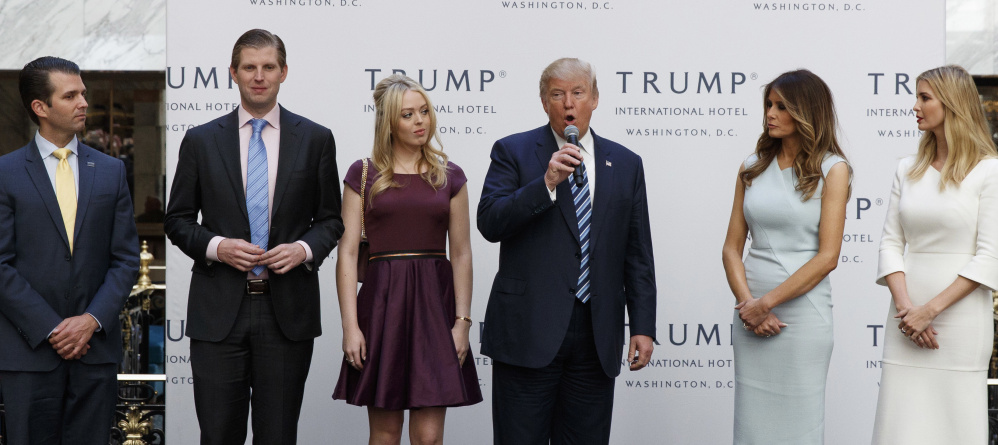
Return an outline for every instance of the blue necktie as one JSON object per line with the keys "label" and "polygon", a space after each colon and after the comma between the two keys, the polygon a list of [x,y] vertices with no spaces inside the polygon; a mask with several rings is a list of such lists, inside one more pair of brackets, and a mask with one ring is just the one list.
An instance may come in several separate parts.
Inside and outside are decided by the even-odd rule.
{"label": "blue necktie", "polygon": [[580,170],[581,169],[583,181],[580,187],[576,186],[574,181],[571,181],[572,194],[578,222],[579,234],[581,249],[581,256],[580,271],[577,286],[576,297],[584,303],[588,301],[591,295],[590,290],[589,263],[590,257],[590,226],[592,211],[592,204],[588,179],[586,172],[585,163],[579,165]]}
{"label": "blue necktie", "polygon": [[[269,123],[263,119],[251,119],[253,130],[248,149],[246,197],[246,202],[251,232],[251,242],[265,250],[268,250],[269,229],[268,192],[268,167],[266,147],[261,137],[262,129]],[[252,269],[253,274],[258,275],[262,274],[267,267],[259,265]]]}

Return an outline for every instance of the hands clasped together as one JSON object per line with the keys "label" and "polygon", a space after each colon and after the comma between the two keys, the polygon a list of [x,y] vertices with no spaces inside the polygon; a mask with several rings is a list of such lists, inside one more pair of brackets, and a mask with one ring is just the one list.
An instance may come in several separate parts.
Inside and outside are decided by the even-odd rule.
{"label": "hands clasped together", "polygon": [[67,318],[62,321],[52,332],[49,337],[49,342],[62,359],[67,360],[74,360],[82,358],[87,353],[90,348],[89,341],[99,325],[95,319],[90,315],[85,313],[81,315]]}
{"label": "hands clasped together", "polygon": [[757,336],[768,337],[779,334],[782,328],[789,326],[782,322],[771,312],[772,308],[765,304],[761,298],[753,298],[742,302],[734,307],[739,310],[739,317],[743,322],[743,329],[754,332]]}
{"label": "hands clasped together", "polygon": [[262,265],[278,274],[284,274],[305,261],[306,255],[304,247],[297,243],[291,243],[281,244],[271,249],[266,251],[259,247],[244,240],[236,238],[228,238],[219,243],[217,253],[219,260],[243,272],[248,272],[258,265]]}
{"label": "hands clasped together", "polygon": [[920,348],[939,349],[939,345],[935,338],[938,333],[931,323],[938,314],[933,312],[932,309],[925,305],[918,306],[910,306],[900,309],[895,317],[900,319],[898,327],[904,336],[911,340]]}

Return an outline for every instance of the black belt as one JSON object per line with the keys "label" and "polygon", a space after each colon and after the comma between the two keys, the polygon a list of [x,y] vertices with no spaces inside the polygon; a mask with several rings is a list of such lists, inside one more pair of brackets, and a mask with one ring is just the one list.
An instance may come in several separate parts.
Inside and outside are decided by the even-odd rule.
{"label": "black belt", "polygon": [[246,280],[246,295],[258,295],[268,293],[270,292],[269,280],[263,279],[256,280]]}
{"label": "black belt", "polygon": [[374,253],[370,253],[369,262],[393,260],[429,258],[439,258],[446,259],[446,252],[443,250],[411,250],[407,251],[386,251]]}

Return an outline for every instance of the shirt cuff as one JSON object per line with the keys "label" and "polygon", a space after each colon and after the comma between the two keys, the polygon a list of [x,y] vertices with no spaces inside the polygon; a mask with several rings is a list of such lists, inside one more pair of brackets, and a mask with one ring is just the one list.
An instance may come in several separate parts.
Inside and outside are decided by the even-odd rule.
{"label": "shirt cuff", "polygon": [[553,190],[546,190],[548,191],[551,202],[556,202],[557,193],[557,189]]}
{"label": "shirt cuff", "polygon": [[97,322],[98,326],[98,328],[93,332],[99,332],[102,330],[102,326],[99,320],[92,314],[88,312],[85,314],[89,315]]}
{"label": "shirt cuff", "polygon": [[225,238],[221,236],[214,236],[210,241],[207,248],[206,253],[206,263],[210,264],[213,262],[219,261],[217,250],[219,245]]}
{"label": "shirt cuff", "polygon": [[311,250],[307,243],[303,242],[305,241],[298,240],[297,243],[301,245],[304,249],[306,254],[306,259],[302,262],[312,262],[313,260],[313,255]]}

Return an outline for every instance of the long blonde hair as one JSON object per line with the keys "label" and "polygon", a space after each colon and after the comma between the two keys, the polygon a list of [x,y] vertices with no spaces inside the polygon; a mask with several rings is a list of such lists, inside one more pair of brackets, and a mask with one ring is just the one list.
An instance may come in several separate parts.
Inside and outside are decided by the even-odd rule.
{"label": "long blonde hair", "polygon": [[416,91],[422,95],[428,107],[427,143],[421,147],[421,156],[416,165],[416,169],[421,172],[425,166],[426,172],[420,173],[420,177],[434,188],[438,190],[445,185],[447,180],[448,156],[432,144],[433,139],[440,145],[439,137],[436,132],[436,115],[428,95],[419,83],[404,75],[396,73],[383,79],[376,86],[373,94],[376,115],[372,156],[372,162],[379,176],[370,189],[369,202],[377,195],[392,187],[403,187],[394,178],[394,152],[392,144],[392,131],[396,128],[401,117],[402,99],[406,91]]}
{"label": "long blonde hair", "polygon": [[[948,149],[948,154],[941,171],[941,177],[939,186],[941,191],[950,185],[958,187],[962,181],[981,160],[998,156],[994,142],[991,138],[988,124],[979,98],[979,94],[971,76],[965,69],[957,65],[947,65],[926,71],[918,76],[917,82],[925,81],[943,106],[944,112],[944,135]],[[926,131],[921,137],[915,163],[908,173],[909,178],[916,181],[923,176],[936,158],[937,150],[937,140],[934,132]]]}
{"label": "long blonde hair", "polygon": [[766,86],[764,94],[763,131],[758,140],[755,152],[759,161],[744,170],[739,177],[746,187],[751,186],[752,180],[763,173],[780,152],[782,140],[769,137],[766,116],[766,103],[771,92],[775,91],[781,99],[790,115],[795,122],[796,130],[801,139],[801,148],[793,161],[793,168],[798,180],[795,190],[802,192],[802,201],[807,201],[813,197],[823,176],[821,166],[827,154],[834,154],[846,159],[836,139],[836,115],[830,90],[822,79],[808,70],[802,69],[781,74]]}

